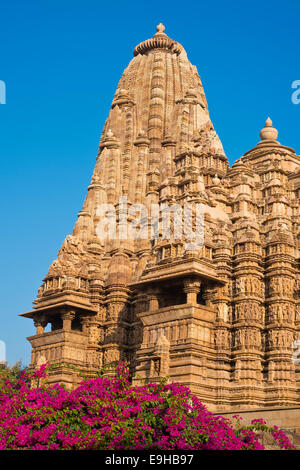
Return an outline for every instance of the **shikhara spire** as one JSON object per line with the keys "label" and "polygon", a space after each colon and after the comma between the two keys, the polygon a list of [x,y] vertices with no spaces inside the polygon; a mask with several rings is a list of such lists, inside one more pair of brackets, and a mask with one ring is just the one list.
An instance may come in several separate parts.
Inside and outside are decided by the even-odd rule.
{"label": "shikhara spire", "polygon": [[[292,361],[293,343],[299,339],[300,318],[299,305],[299,217],[300,159],[292,149],[277,142],[278,133],[269,117],[260,133],[260,141],[230,168],[219,138],[211,122],[202,83],[196,68],[190,63],[182,45],[168,37],[163,25],[159,24],[153,37],[138,44],[134,50],[134,56],[121,77],[101,136],[97,160],[85,201],[72,234],[67,236],[39,291],[34,310],[23,315],[34,319],[38,334],[29,338],[33,348],[31,368],[45,361],[60,363],[50,380],[63,382],[72,388],[81,378],[64,365],[69,363],[92,377],[103,366],[119,360],[127,360],[135,379],[156,380],[165,375],[186,385],[214,410],[238,407],[295,406],[300,404],[299,366]],[[201,246],[192,250],[186,248],[185,238],[154,238],[99,237],[98,229],[104,204],[108,205],[113,220],[125,225],[134,219],[132,210],[138,203],[147,213],[153,205],[182,208],[189,203],[200,204],[204,215],[204,232]],[[44,334],[44,326],[51,322],[52,331]],[[126,198],[128,208],[123,212],[121,199]]]}

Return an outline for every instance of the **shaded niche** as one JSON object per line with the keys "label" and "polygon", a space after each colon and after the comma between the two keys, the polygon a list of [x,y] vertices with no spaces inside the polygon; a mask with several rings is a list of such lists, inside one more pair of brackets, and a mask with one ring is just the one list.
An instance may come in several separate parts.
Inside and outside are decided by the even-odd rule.
{"label": "shaded niche", "polygon": [[206,305],[206,301],[204,297],[204,288],[202,284],[201,286],[200,291],[197,295],[197,304],[204,305]]}
{"label": "shaded niche", "polygon": [[61,318],[57,318],[51,321],[51,331],[59,330],[63,328],[63,322]]}
{"label": "shaded niche", "polygon": [[82,331],[82,324],[80,320],[79,316],[76,315],[74,319],[72,321],[71,326],[71,330],[78,331]]}
{"label": "shaded niche", "polygon": [[167,286],[163,288],[161,293],[159,297],[159,308],[163,308],[165,307],[186,304],[187,300],[187,295],[183,291],[183,287],[180,285],[172,285],[174,286],[167,287]]}

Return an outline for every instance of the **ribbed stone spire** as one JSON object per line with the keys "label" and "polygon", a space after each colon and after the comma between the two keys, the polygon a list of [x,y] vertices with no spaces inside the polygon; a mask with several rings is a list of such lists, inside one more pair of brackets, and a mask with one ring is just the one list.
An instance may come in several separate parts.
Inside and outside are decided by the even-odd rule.
{"label": "ribbed stone spire", "polygon": [[[144,201],[148,192],[161,184],[166,175],[175,176],[174,155],[182,152],[195,150],[214,157],[207,161],[207,172],[210,167],[214,175],[217,171],[221,177],[228,165],[223,148],[210,120],[207,104],[201,80],[195,66],[190,63],[182,46],[166,35],[164,26],[161,22],[157,27],[157,31],[152,38],[142,42],[135,48],[134,56],[120,79],[101,138],[98,161],[95,171],[101,181],[106,181],[112,158],[105,146],[108,130],[112,131],[114,138],[120,143],[119,152],[114,153],[119,173],[120,191],[115,193],[118,198],[120,193],[129,197],[133,204],[136,200]],[[144,177],[137,176],[138,168],[137,144],[142,134],[149,143],[146,147],[142,170]],[[172,156],[170,161],[170,150],[172,146]],[[166,141],[173,142],[169,146]]]}
{"label": "ribbed stone spire", "polygon": [[[126,196],[129,204],[144,204],[159,203],[171,198],[181,204],[186,200],[200,196],[207,200],[206,187],[214,184],[226,175],[228,164],[222,145],[211,122],[202,83],[196,68],[189,62],[186,52],[180,44],[167,36],[164,25],[160,22],[153,37],[139,44],[135,49],[134,56],[125,70],[120,80],[101,136],[97,160],[84,204],[74,228],[72,236],[77,239],[68,238],[66,247],[71,253],[73,248],[82,242],[88,244],[96,238],[99,217],[98,210],[100,204],[112,204],[118,207],[120,197]],[[102,244],[103,253],[110,253],[112,249],[117,250],[122,246],[133,252],[141,250],[140,244],[115,242],[104,240]],[[65,255],[64,249],[51,269],[55,271]],[[80,261],[74,272],[80,269]],[[110,277],[106,269],[104,277]]]}

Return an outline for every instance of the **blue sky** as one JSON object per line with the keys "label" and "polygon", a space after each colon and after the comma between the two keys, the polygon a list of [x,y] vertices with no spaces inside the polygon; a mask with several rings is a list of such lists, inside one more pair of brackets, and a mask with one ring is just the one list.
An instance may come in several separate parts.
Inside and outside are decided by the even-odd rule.
{"label": "blue sky", "polygon": [[269,114],[279,132],[279,141],[300,153],[300,105],[291,103],[292,82],[300,79],[299,38],[300,0],[270,1],[253,0],[246,5],[240,1],[198,1],[146,2],[133,0],[128,2],[75,1],[5,1],[0,2],[1,19],[0,40],[0,80],[5,81],[7,89],[6,104],[0,106],[1,218],[0,340],[6,342],[8,363],[13,363],[21,358],[26,365],[30,360],[30,346],[25,337],[34,334],[33,322],[16,315],[29,310],[38,288],[66,235],[72,231],[76,216],[82,205],[95,161],[100,135],[120,76],[131,59],[135,45],[154,35],[157,23],[164,22],[168,35],[183,44],[192,63],[197,66],[204,86],[211,116],[231,164],[258,142],[258,134]]}

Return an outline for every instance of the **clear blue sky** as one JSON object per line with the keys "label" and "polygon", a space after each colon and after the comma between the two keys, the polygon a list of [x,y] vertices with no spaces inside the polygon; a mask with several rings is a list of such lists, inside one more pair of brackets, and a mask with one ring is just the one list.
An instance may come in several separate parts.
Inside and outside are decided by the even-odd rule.
{"label": "clear blue sky", "polygon": [[0,2],[1,19],[0,42],[1,46],[0,77],[7,85],[7,104],[0,106],[1,202],[1,281],[0,340],[6,341],[9,364],[21,359],[28,364],[30,359],[30,347],[25,338],[35,332],[32,321],[18,317],[18,313],[28,311],[39,287],[65,236],[71,232],[78,212],[81,208],[94,165],[100,135],[120,76],[131,59],[135,45],[153,35],[157,24],[163,21],[168,35],[183,44],[192,63],[196,65],[203,82],[213,123],[220,136],[231,164],[258,142],[258,133],[269,114],[279,131],[279,141],[300,151],[300,105],[291,104],[292,82],[300,79],[299,0],[253,0],[247,3],[239,1],[193,1],[187,0],[167,2],[119,1],[104,2],[91,0],[11,1]]}

